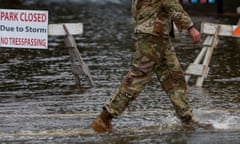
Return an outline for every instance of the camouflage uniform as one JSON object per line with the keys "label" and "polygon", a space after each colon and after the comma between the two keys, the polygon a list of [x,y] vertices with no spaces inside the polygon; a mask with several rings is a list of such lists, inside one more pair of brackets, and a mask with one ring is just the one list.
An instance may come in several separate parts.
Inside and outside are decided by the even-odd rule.
{"label": "camouflage uniform", "polygon": [[153,72],[157,75],[162,87],[169,96],[179,118],[183,119],[187,116],[192,116],[192,110],[187,101],[187,90],[183,71],[181,68],[170,40],[169,34],[171,30],[171,20],[175,23],[179,30],[187,29],[193,25],[193,24],[189,16],[183,9],[181,5],[175,0],[133,0],[133,4],[132,7],[135,20],[136,45],[135,46],[136,51],[133,57],[132,63],[133,67],[131,71],[129,71],[126,77],[116,91],[113,97],[108,100],[104,106],[105,109],[115,117],[121,114],[129,104],[132,101],[136,98],[150,80]]}

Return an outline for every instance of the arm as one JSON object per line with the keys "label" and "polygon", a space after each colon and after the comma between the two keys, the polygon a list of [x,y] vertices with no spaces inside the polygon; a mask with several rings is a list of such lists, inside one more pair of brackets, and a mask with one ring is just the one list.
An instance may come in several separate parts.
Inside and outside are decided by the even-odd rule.
{"label": "arm", "polygon": [[170,19],[174,21],[174,22],[180,31],[181,30],[186,30],[192,26],[193,26],[193,23],[190,17],[180,4],[175,0],[162,0],[162,4],[164,8],[167,12]]}
{"label": "arm", "polygon": [[182,7],[176,0],[163,0],[163,5],[168,12],[168,14],[171,20],[173,20],[177,27],[180,31],[184,29],[184,30],[188,30],[189,34],[192,38],[193,39],[193,43],[197,44],[200,40],[200,35],[199,31],[195,28],[192,21],[190,17],[187,13]]}

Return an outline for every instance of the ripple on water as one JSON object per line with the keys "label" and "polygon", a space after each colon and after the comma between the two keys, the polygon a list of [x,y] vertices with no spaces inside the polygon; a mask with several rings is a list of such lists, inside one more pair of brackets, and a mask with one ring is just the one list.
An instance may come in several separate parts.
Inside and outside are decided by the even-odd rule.
{"label": "ripple on water", "polygon": [[[75,143],[79,142],[100,143],[114,142],[119,143],[190,143],[217,143],[221,144],[238,142],[240,138],[239,136],[240,122],[238,108],[239,110],[239,74],[240,70],[239,57],[240,49],[236,49],[237,45],[232,40],[222,39],[218,49],[215,49],[208,78],[206,80],[203,88],[196,88],[189,85],[189,100],[194,109],[194,114],[196,119],[206,122],[212,123],[218,129],[215,131],[199,132],[195,132],[191,134],[182,132],[179,128],[181,126],[179,120],[176,116],[172,105],[166,93],[162,91],[161,86],[154,76],[153,80],[133,103],[127,109],[118,119],[114,119],[113,123],[116,132],[112,134],[106,134],[98,135],[89,128],[90,123],[102,109],[102,107],[106,100],[110,98],[123,77],[130,68],[130,63],[134,44],[131,14],[129,1],[121,3],[123,1],[104,0],[98,1],[92,0],[92,5],[83,1],[79,3],[69,4],[77,0],[68,1],[68,3],[61,4],[62,1],[48,0],[49,3],[55,2],[54,5],[47,5],[50,11],[50,23],[69,22],[84,22],[84,34],[76,37],[77,43],[80,51],[85,62],[89,65],[90,71],[96,84],[95,88],[86,88],[80,89],[74,86],[75,81],[70,68],[70,62],[67,49],[63,45],[63,37],[51,37],[49,40],[49,49],[44,51],[32,50],[8,49],[1,49],[0,54],[1,58],[0,63],[0,121],[1,131],[0,136],[1,142],[10,143],[18,142],[39,143]],[[186,33],[177,33],[174,42],[177,54],[184,69],[192,61],[199,52],[201,47],[200,45],[195,46],[191,44],[191,40]],[[222,22],[222,18],[206,17],[196,17],[192,17],[199,27],[202,21]],[[232,132],[228,132],[228,130],[236,130]]]}

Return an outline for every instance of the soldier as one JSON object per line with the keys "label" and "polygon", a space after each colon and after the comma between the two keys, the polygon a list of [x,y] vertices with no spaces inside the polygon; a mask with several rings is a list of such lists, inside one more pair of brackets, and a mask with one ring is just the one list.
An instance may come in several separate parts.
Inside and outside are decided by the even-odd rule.
{"label": "soldier", "polygon": [[200,41],[200,33],[194,26],[192,20],[179,3],[174,0],[132,0],[132,9],[135,22],[136,43],[135,47],[136,51],[134,55],[133,54],[132,68],[123,80],[113,96],[106,102],[100,115],[92,122],[91,127],[97,132],[112,132],[112,126],[111,121],[122,113],[126,108],[139,94],[150,80],[153,72],[157,75],[163,89],[168,95],[175,109],[177,115],[180,119],[185,127],[204,126],[199,124],[199,123],[192,119],[193,115],[191,106],[187,103],[187,88],[184,77],[184,73],[179,63],[175,52],[171,43],[169,34],[172,27],[172,21],[174,22],[179,30],[187,30],[192,38],[195,44]]}

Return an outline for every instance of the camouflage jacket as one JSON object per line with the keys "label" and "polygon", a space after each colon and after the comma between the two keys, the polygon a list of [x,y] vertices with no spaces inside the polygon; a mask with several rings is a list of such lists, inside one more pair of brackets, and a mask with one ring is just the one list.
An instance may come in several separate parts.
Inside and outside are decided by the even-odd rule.
{"label": "camouflage jacket", "polygon": [[132,6],[133,16],[135,20],[135,32],[138,33],[147,33],[159,36],[168,36],[171,30],[171,22],[173,21],[176,25],[179,31],[184,30],[182,29],[187,29],[193,25],[193,23],[191,19],[188,14],[187,14],[179,3],[175,0],[132,0]]}

